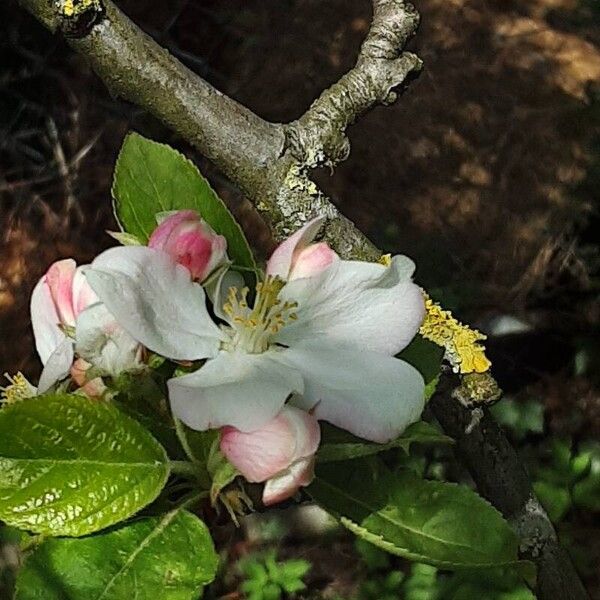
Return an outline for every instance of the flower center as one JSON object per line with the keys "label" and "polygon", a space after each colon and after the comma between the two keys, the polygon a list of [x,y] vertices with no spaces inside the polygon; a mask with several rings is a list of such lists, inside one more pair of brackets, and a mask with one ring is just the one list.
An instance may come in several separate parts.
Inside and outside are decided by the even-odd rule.
{"label": "flower center", "polygon": [[229,338],[221,347],[225,350],[232,351],[240,349],[247,353],[255,354],[264,352],[270,347],[272,336],[276,334],[289,322],[298,319],[295,310],[298,306],[296,302],[282,302],[277,296],[285,283],[278,277],[267,276],[266,281],[257,283],[256,290],[256,296],[253,308],[249,308],[247,298],[250,289],[245,287],[240,290],[234,287],[229,288],[227,300],[223,306],[223,310],[228,317],[230,326],[224,328]]}

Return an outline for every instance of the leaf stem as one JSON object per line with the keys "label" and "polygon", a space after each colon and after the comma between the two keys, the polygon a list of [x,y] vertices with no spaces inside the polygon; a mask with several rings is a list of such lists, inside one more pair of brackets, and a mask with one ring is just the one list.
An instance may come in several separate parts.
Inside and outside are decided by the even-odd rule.
{"label": "leaf stem", "polygon": [[174,474],[197,478],[198,474],[198,470],[195,464],[191,462],[187,461],[171,461],[170,466],[171,470]]}
{"label": "leaf stem", "polygon": [[176,416],[174,414],[173,417],[176,434],[183,449],[186,454],[192,463],[198,463],[198,461],[194,454],[187,438],[183,422]]}
{"label": "leaf stem", "polygon": [[185,496],[181,499],[180,503],[177,507],[177,509],[182,510],[188,509],[189,507],[193,505],[200,500],[209,496],[209,492],[207,491],[196,493],[192,493]]}

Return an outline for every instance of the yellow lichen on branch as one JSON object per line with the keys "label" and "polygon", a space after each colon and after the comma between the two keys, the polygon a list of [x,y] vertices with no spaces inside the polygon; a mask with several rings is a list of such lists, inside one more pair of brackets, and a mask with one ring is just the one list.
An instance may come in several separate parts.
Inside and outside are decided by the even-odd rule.
{"label": "yellow lichen on branch", "polygon": [[425,338],[444,348],[446,358],[455,372],[463,374],[476,373],[483,373],[489,370],[491,363],[485,354],[485,348],[480,342],[486,339],[485,335],[461,323],[448,311],[443,309],[424,292],[426,311],[426,315],[419,333]]}
{"label": "yellow lichen on branch", "polygon": [[74,18],[91,9],[95,10],[99,10],[101,7],[99,0],[60,0],[56,3],[57,5],[61,16],[69,18]]}

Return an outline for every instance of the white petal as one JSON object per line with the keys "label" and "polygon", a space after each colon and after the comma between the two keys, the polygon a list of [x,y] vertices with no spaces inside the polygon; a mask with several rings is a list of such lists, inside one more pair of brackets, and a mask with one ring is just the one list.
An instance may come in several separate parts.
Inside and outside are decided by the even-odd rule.
{"label": "white petal", "polygon": [[140,246],[129,246],[109,249],[96,258],[85,272],[88,281],[100,299],[121,325],[134,338],[150,349],[168,358],[179,360],[192,360],[216,356],[222,334],[207,312],[204,291],[200,285],[192,281],[188,269],[175,263],[165,252]]}
{"label": "white petal", "polygon": [[225,266],[211,276],[208,280],[204,282],[203,286],[208,297],[213,305],[214,314],[219,318],[227,322],[230,318],[223,312],[223,305],[227,298],[228,291],[230,287],[235,287],[240,291],[245,285],[244,279],[240,272],[229,269],[228,266]]}
{"label": "white petal", "polygon": [[275,352],[267,352],[262,354],[222,353],[214,359],[207,361],[205,365],[192,374],[172,379],[168,382],[169,396],[173,413],[191,428],[202,431],[208,429],[230,425],[242,431],[251,431],[259,428],[278,413],[288,396],[294,392],[301,393],[303,388],[302,377],[297,371],[272,359]]}
{"label": "white petal", "polygon": [[62,380],[69,374],[74,358],[73,343],[71,339],[65,338],[48,359],[40,377],[38,388],[38,394],[42,394],[58,381]]}
{"label": "white petal", "polygon": [[292,345],[302,340],[321,341],[325,343],[339,344],[392,355],[397,353],[407,346],[419,329],[425,314],[424,298],[419,287],[411,281],[415,263],[403,256],[395,256],[389,268],[375,263],[338,260],[322,273],[313,277],[288,282],[280,293],[280,299],[298,302],[297,320],[283,328],[276,339],[286,345]]}
{"label": "white petal", "polygon": [[97,369],[104,375],[116,376],[124,372],[140,369],[141,364],[139,360],[139,343],[135,340],[121,327],[103,303],[96,303],[85,310],[78,316],[76,326],[76,351],[78,355]]}
{"label": "white petal", "polygon": [[314,409],[316,417],[330,422],[360,437],[382,443],[395,438],[409,425],[418,419],[424,407],[424,382],[419,372],[407,363],[398,359],[360,349],[353,350],[305,344],[280,352],[280,359],[304,374],[305,389],[302,397],[292,399],[295,405],[306,410]]}
{"label": "white petal", "polygon": [[89,284],[84,274],[84,271],[88,265],[77,267],[74,275],[72,285],[72,299],[74,315],[76,317],[84,310],[88,307],[98,302],[97,296]]}
{"label": "white petal", "polygon": [[268,260],[266,271],[267,275],[277,276],[285,280],[287,279],[292,265],[293,256],[296,249],[301,249],[310,244],[318,232],[326,217],[318,217],[308,222],[302,227],[279,245]]}
{"label": "white petal", "polygon": [[59,318],[48,287],[43,278],[36,285],[32,294],[30,307],[31,313],[31,319],[35,341],[37,351],[44,366],[52,354],[63,341],[65,339],[65,335],[59,327]]}
{"label": "white petal", "polygon": [[270,506],[292,497],[301,487],[309,485],[312,481],[314,477],[314,457],[310,457],[302,459],[291,465],[289,469],[270,479],[266,483],[263,492],[262,501],[265,506]]}

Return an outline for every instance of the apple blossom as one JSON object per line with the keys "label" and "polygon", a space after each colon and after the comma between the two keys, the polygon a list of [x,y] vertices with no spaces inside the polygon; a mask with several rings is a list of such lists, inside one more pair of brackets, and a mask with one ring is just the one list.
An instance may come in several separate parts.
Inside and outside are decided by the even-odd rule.
{"label": "apple blossom", "polygon": [[92,364],[98,373],[115,375],[124,370],[139,367],[140,345],[117,324],[87,282],[82,267],[77,267],[73,259],[64,259],[53,263],[34,288],[31,299],[31,319],[37,351],[44,367],[38,386],[38,393],[45,393],[55,382],[69,376],[76,354]]}
{"label": "apple blossom", "polygon": [[[217,326],[207,310],[204,290],[167,253],[151,248],[130,246],[110,249],[95,259],[86,274],[91,286],[120,324],[135,338],[151,350],[172,360],[207,360],[199,370],[168,381],[169,396],[173,413],[189,426],[200,431],[229,425],[247,433],[260,428],[276,416],[292,393],[300,394],[293,404],[364,438],[382,443],[394,438],[420,416],[424,403],[424,381],[413,366],[395,357],[416,335],[424,315],[424,302],[420,289],[412,281],[414,262],[403,256],[392,257],[389,266],[332,257],[331,264],[314,275],[285,281],[271,275],[258,284],[252,308],[248,303],[248,289],[231,288],[222,310],[225,324]],[[313,221],[297,233],[308,246],[321,221]]]}
{"label": "apple blossom", "polygon": [[320,430],[317,420],[313,415],[294,407],[285,405],[277,415],[258,429],[250,432],[244,432],[230,426],[224,427],[221,434],[220,448],[224,455],[241,473],[250,482],[266,482],[263,494],[263,504],[268,505],[280,502],[294,495],[301,486],[307,485],[312,481],[314,468],[314,455],[320,443]]}
{"label": "apple blossom", "polygon": [[288,281],[295,279],[317,275],[331,265],[338,256],[325,242],[311,243],[322,223],[322,219],[317,218],[312,220],[282,243],[275,249],[267,264],[267,275],[276,276]]}
{"label": "apple blossom", "polygon": [[148,243],[149,247],[162,250],[171,256],[175,261],[184,266],[191,272],[193,278],[201,282],[207,278],[215,269],[227,261],[227,243],[224,237],[216,234],[210,226],[193,210],[183,210],[172,213],[161,222],[151,235]]}

